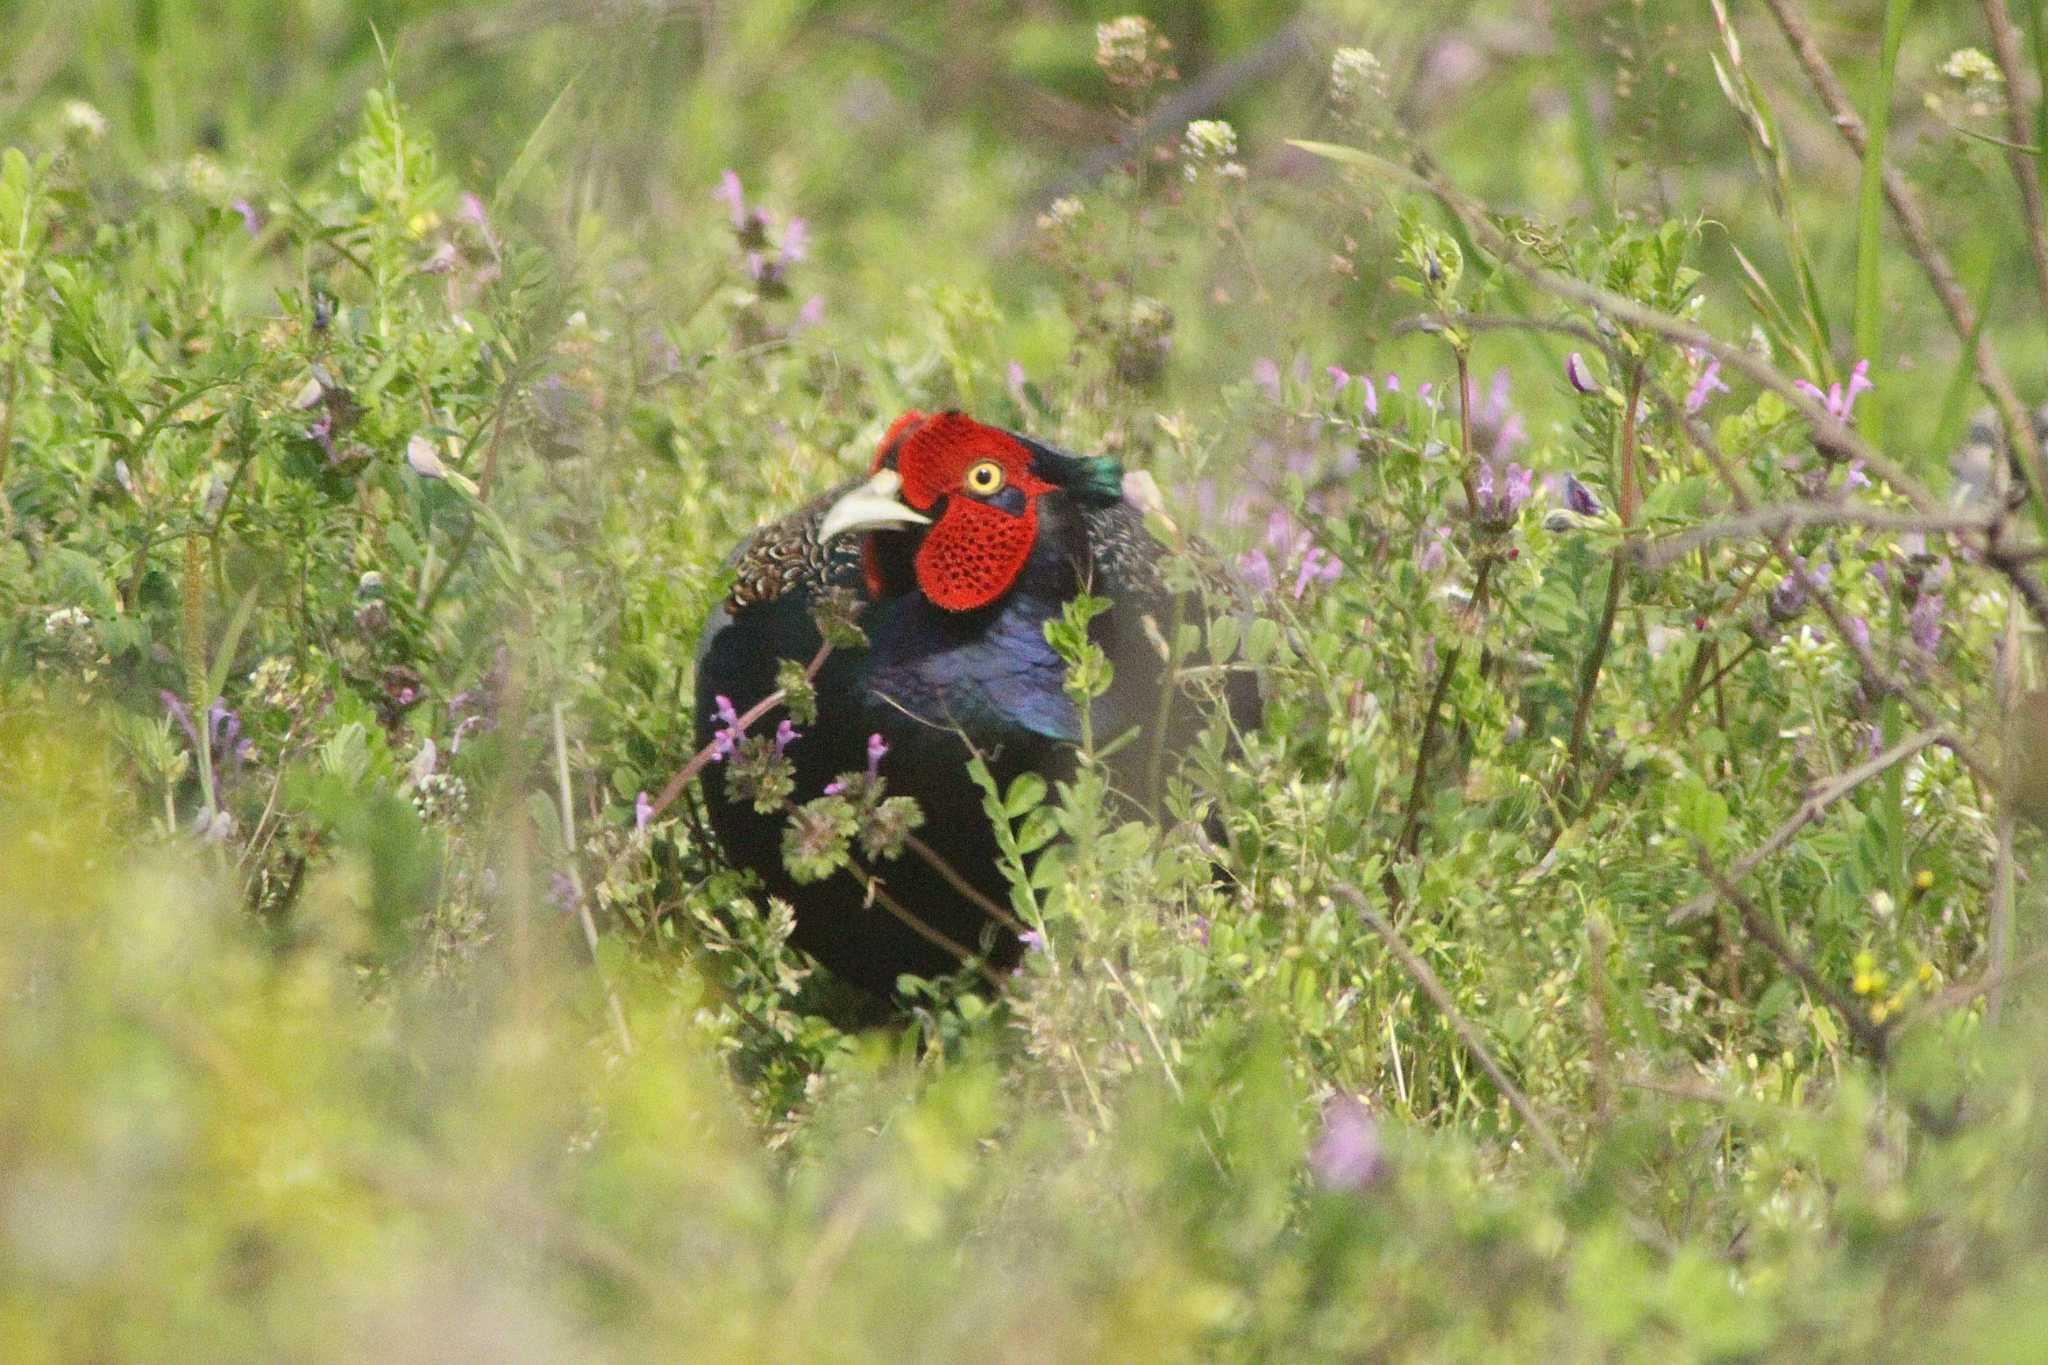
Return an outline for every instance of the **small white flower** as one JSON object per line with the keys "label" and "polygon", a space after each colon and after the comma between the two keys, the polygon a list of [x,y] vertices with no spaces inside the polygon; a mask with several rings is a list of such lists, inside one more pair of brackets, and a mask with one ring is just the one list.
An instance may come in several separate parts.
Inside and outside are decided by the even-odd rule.
{"label": "small white flower", "polygon": [[1233,162],[1238,150],[1237,136],[1232,125],[1224,120],[1195,120],[1188,124],[1184,134],[1183,150],[1185,175],[1189,181],[1196,180],[1202,170],[1213,168],[1224,174],[1242,174],[1242,169]]}
{"label": "small white flower", "polygon": [[1941,73],[1950,79],[1966,85],[1981,85],[2002,84],[2004,75],[1990,57],[1977,48],[1967,47],[1954,51],[1940,68]]}
{"label": "small white flower", "polygon": [[1330,75],[1330,89],[1332,101],[1341,107],[1348,108],[1356,106],[1378,90],[1382,71],[1381,64],[1372,52],[1362,47],[1346,47],[1336,51],[1332,59]]}
{"label": "small white flower", "polygon": [[77,137],[86,142],[97,142],[106,136],[110,127],[108,118],[93,105],[83,100],[72,99],[65,102],[61,107],[59,121],[64,133]]}
{"label": "small white flower", "polygon": [[44,627],[46,636],[54,637],[75,632],[82,632],[90,628],[91,617],[80,608],[74,606],[54,610],[46,616]]}

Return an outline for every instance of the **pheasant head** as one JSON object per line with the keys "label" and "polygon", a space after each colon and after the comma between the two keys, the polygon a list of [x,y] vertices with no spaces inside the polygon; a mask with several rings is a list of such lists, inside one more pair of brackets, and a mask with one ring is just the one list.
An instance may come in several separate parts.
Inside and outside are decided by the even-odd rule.
{"label": "pheasant head", "polygon": [[1120,495],[1121,470],[1114,461],[1072,456],[953,411],[931,414],[911,411],[894,422],[877,448],[868,480],[839,499],[826,514],[819,531],[827,541],[841,534],[864,532],[863,563],[870,595],[878,597],[913,587],[946,612],[969,612],[999,601],[1017,585],[1050,519],[1048,501],[1066,494],[1086,504],[1113,501]]}

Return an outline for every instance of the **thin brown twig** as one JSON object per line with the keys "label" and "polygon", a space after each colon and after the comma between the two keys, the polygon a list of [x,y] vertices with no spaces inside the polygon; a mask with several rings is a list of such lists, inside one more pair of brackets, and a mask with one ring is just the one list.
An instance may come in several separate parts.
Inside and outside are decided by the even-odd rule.
{"label": "thin brown twig", "polygon": [[945,859],[915,834],[906,835],[906,847],[935,871],[955,890],[972,902],[988,916],[1012,932],[1021,935],[1027,932],[1027,927],[1013,914],[971,884]]}
{"label": "thin brown twig", "polygon": [[2027,74],[2021,60],[2019,36],[2004,0],[1980,0],[1996,61],[2004,79],[2008,128],[2013,145],[2008,148],[2008,161],[2019,191],[2042,317],[2048,317],[2048,214],[2044,214],[2043,194],[2036,153],[2027,147],[2035,135],[2029,125],[2025,79]]}
{"label": "thin brown twig", "polygon": [[863,885],[876,903],[926,941],[955,957],[964,966],[971,965],[987,984],[999,990],[1005,985],[1003,979],[975,954],[947,935],[927,923],[890,894],[880,881],[864,869],[850,862],[847,867]]}
{"label": "thin brown twig", "polygon": [[1792,946],[1748,896],[1744,894],[1710,858],[1703,846],[1695,846],[1700,870],[1713,882],[1720,897],[1736,910],[1750,936],[1760,941],[1811,990],[1832,1008],[1874,1061],[1884,1062],[1889,1041],[1886,1026],[1877,1023],[1837,986],[1827,980],[1805,955]]}
{"label": "thin brown twig", "polygon": [[1436,742],[1440,713],[1451,679],[1462,658],[1462,645],[1451,649],[1443,659],[1427,705],[1401,831],[1396,843],[1397,853],[1412,854],[1419,845],[1421,804],[1426,789],[1430,754]]}
{"label": "thin brown twig", "polygon": [[1639,562],[1651,570],[1664,568],[1697,548],[1718,540],[1739,539],[1810,526],[1844,525],[1886,531],[1956,534],[1988,532],[1998,517],[1990,513],[1901,513],[1849,503],[1797,502],[1767,506],[1706,524],[1645,544],[1637,552]]}
{"label": "thin brown twig", "polygon": [[1427,964],[1408,947],[1394,927],[1370,903],[1364,895],[1350,886],[1339,886],[1334,889],[1375,932],[1458,1035],[1461,1042],[1486,1073],[1542,1149],[1562,1169],[1569,1172],[1573,1167],[1558,1139],[1523,1091],[1510,1079],[1474,1027],[1457,1008],[1451,996]]}
{"label": "thin brown twig", "polygon": [[[657,817],[675,801],[687,783],[712,762],[722,748],[715,739],[698,750],[675,775],[652,804],[650,818]],[[777,688],[739,716],[736,728],[743,733],[786,699],[785,690]],[[806,679],[813,679],[833,650],[831,643],[824,643],[805,667]]]}
{"label": "thin brown twig", "polygon": [[[1922,730],[1815,789],[1792,815],[1759,845],[1727,870],[1729,878],[1738,882],[1788,845],[1806,826],[1816,821],[1835,803],[1867,781],[1946,737],[1946,729],[1937,727]],[[1711,909],[1718,895],[1709,891],[1693,898],[1667,915],[1667,923],[1676,927]]]}

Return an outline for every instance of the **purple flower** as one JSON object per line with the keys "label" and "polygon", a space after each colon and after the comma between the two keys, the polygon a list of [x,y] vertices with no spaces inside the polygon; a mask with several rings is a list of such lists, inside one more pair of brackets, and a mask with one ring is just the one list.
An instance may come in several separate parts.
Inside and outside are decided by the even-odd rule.
{"label": "purple flower", "polygon": [[643,833],[647,830],[655,815],[653,803],[645,790],[641,790],[637,795],[634,808],[635,828],[636,833]]}
{"label": "purple flower", "polygon": [[1297,601],[1303,597],[1311,580],[1326,583],[1334,582],[1341,574],[1343,566],[1341,561],[1319,546],[1310,546],[1303,556],[1298,574],[1293,589],[1293,596]]}
{"label": "purple flower", "polygon": [[1368,1109],[1355,1097],[1341,1095],[1332,1098],[1323,1108],[1321,1130],[1308,1154],[1308,1167],[1315,1181],[1326,1190],[1337,1192],[1360,1192],[1382,1181],[1388,1173],[1388,1164],[1376,1125]]}
{"label": "purple flower", "polygon": [[809,233],[807,221],[799,216],[792,216],[784,228],[781,245],[781,254],[785,263],[799,262],[805,259],[808,253]]}
{"label": "purple flower", "polygon": [[1600,387],[1580,353],[1575,350],[1568,355],[1565,366],[1565,374],[1568,382],[1573,389],[1582,394],[1592,394],[1598,392]]}
{"label": "purple flower", "polygon": [[245,199],[238,198],[232,202],[231,207],[241,218],[249,235],[254,237],[261,232],[262,220],[256,209]]}
{"label": "purple flower", "polygon": [[1254,549],[1240,554],[1237,559],[1237,568],[1255,593],[1263,594],[1271,592],[1274,586],[1274,577],[1271,562],[1263,550]]}
{"label": "purple flower", "polygon": [[1844,484],[1844,492],[1871,487],[1872,482],[1865,471],[1865,461],[1858,459],[1850,462],[1845,469]]}
{"label": "purple flower", "polygon": [[802,737],[787,717],[780,721],[774,737],[774,752],[778,757],[782,756],[789,744]]}
{"label": "purple flower", "polygon": [[1568,473],[1564,477],[1563,503],[1567,509],[1578,515],[1592,517],[1601,515],[1603,507],[1591,490],[1574,476]]}
{"label": "purple flower", "polygon": [[792,334],[813,328],[822,322],[825,309],[825,303],[822,295],[812,294],[799,309],[790,329]]}
{"label": "purple flower", "polygon": [[1772,619],[1781,623],[1792,620],[1802,612],[1808,603],[1810,592],[1825,589],[1832,579],[1833,566],[1825,563],[1811,570],[1802,564],[1783,577],[1772,590],[1767,601],[1767,611]]}
{"label": "purple flower", "polygon": [[1252,378],[1265,392],[1271,401],[1278,402],[1281,397],[1281,375],[1277,363],[1269,357],[1259,357],[1252,366]]}
{"label": "purple flower", "polygon": [[1514,462],[1510,462],[1507,468],[1507,496],[1510,512],[1516,511],[1529,500],[1533,492],[1533,471]]}
{"label": "purple flower", "polygon": [[1474,402],[1469,380],[1466,389],[1466,397],[1473,413],[1476,445],[1496,457],[1505,454],[1526,441],[1527,433],[1521,418],[1511,407],[1510,394],[1511,376],[1506,366],[1494,372],[1484,404]]}
{"label": "purple flower", "polygon": [[1858,360],[1854,367],[1846,389],[1839,381],[1830,385],[1825,393],[1809,381],[1797,380],[1794,385],[1824,407],[1828,414],[1837,421],[1847,423],[1859,394],[1875,387],[1868,377],[1869,360]]}
{"label": "purple flower", "polygon": [[1274,509],[1269,514],[1265,541],[1268,546],[1275,549],[1285,549],[1294,542],[1297,534],[1293,520],[1289,513],[1283,509]]}
{"label": "purple flower", "polygon": [[1326,373],[1332,382],[1334,392],[1342,392],[1350,382],[1351,376],[1340,366],[1334,364],[1326,367]]}
{"label": "purple flower", "polygon": [[576,912],[580,901],[575,888],[574,879],[565,870],[556,870],[551,874],[550,885],[550,898],[560,913],[569,914]]}
{"label": "purple flower", "polygon": [[1477,502],[1474,512],[1481,519],[1497,522],[1511,522],[1533,494],[1533,471],[1512,460],[1499,473],[1491,461],[1480,465],[1475,477],[1474,491]]}
{"label": "purple flower", "polygon": [[186,733],[196,754],[199,747],[199,737],[189,712],[182,700],[169,690],[162,690],[159,696],[168,713]]}
{"label": "purple flower", "polygon": [[846,789],[845,782],[835,779],[827,784],[823,789],[823,796],[835,796],[842,795]]}
{"label": "purple flower", "polygon": [[1848,636],[1859,650],[1869,650],[1871,637],[1869,626],[1863,617],[1850,617],[1848,624]]}
{"label": "purple flower", "polygon": [[889,752],[889,746],[878,732],[870,735],[867,745],[867,775],[872,780],[878,777],[879,765],[882,759]]}
{"label": "purple flower", "polygon": [[1042,932],[1034,929],[1028,929],[1018,935],[1019,940],[1028,952],[1044,952],[1046,944]]}
{"label": "purple flower", "polygon": [[1425,535],[1422,547],[1417,556],[1417,567],[1424,574],[1433,574],[1442,570],[1447,562],[1447,548],[1450,531],[1449,526],[1438,526]]}
{"label": "purple flower", "polygon": [[[1379,396],[1370,376],[1363,375],[1359,376],[1364,389],[1364,408],[1368,415],[1377,416],[1379,407]],[[1390,376],[1389,387],[1393,388],[1393,382]]]}
{"label": "purple flower", "polygon": [[1684,399],[1684,409],[1687,414],[1697,413],[1705,404],[1713,392],[1728,392],[1729,388],[1719,377],[1721,362],[1717,357],[1708,360]]}
{"label": "purple flower", "polygon": [[731,223],[735,231],[743,231],[747,225],[748,217],[741,181],[735,170],[727,169],[722,174],[719,187],[714,193],[714,197],[724,200],[728,206]]}
{"label": "purple flower", "polygon": [[1944,603],[1942,593],[1923,592],[1915,602],[1908,619],[1909,630],[1914,643],[1929,656],[1937,652],[1941,640]]}
{"label": "purple flower", "polygon": [[712,761],[721,761],[731,754],[744,735],[737,713],[729,697],[719,694],[714,699],[718,715],[724,727],[714,734],[710,743]]}

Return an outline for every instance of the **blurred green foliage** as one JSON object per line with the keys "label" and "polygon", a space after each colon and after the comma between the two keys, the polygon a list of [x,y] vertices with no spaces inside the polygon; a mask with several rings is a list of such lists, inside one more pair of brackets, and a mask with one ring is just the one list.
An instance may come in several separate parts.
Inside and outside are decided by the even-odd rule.
{"label": "blurred green foliage", "polygon": [[[1498,230],[1552,271],[1703,325],[1825,392],[1871,362],[1851,415],[1903,470],[1971,508],[1975,370],[1904,254],[1846,213],[1860,179],[1764,17],[1659,0],[1563,6],[1181,3],[1123,27],[1109,5],[13,1],[0,26],[0,775],[0,1359],[861,1359],[2030,1357],[2045,1338],[2040,1027],[2027,999],[2041,844],[2027,824],[2001,850],[1999,642],[2018,630],[2004,582],[1953,536],[1809,520],[1789,529],[1790,562],[1754,533],[1647,560],[1620,548],[1718,522],[1731,499],[1688,415],[1762,501],[1909,512],[1905,491],[1819,448],[1788,399],[1612,313],[1539,293],[1480,238]],[[951,405],[1149,470],[1166,492],[1162,535],[1196,532],[1257,602],[1163,641],[1190,673],[1258,666],[1268,707],[1261,734],[1208,740],[1175,779],[1165,828],[1117,824],[1093,767],[1070,787],[987,793],[1017,855],[1055,840],[1013,902],[1042,941],[999,1000],[960,980],[908,983],[902,1012],[851,999],[784,947],[789,923],[706,848],[690,801],[635,819],[688,758],[689,649],[736,540],[856,468],[900,409]],[[2006,89],[1965,60],[1975,16],[1922,6],[1882,78],[1873,0],[1829,9],[1821,36],[1859,93],[1892,99],[1890,140],[2028,399],[2047,355],[2020,277],[2030,267],[1998,137]],[[1944,737],[1859,785],[1740,879],[1757,921],[1715,901],[1700,858],[1731,867],[1838,777],[1932,722]],[[1480,228],[1411,188],[1417,164],[1502,210]],[[1359,906],[1397,932],[1458,1012],[1451,1020]],[[1991,945],[2005,870],[2017,869],[2015,940]],[[1097,663],[1072,622],[1059,636],[1083,692]]]}

